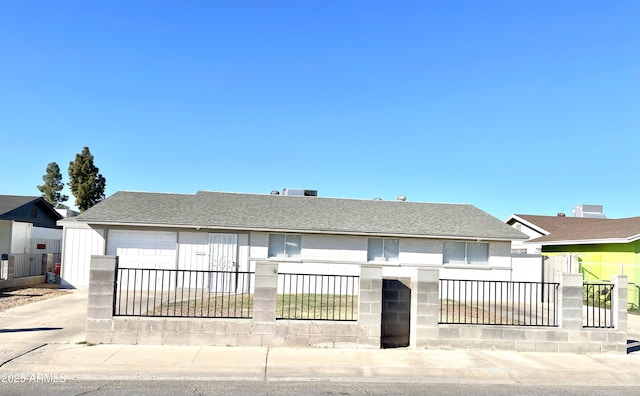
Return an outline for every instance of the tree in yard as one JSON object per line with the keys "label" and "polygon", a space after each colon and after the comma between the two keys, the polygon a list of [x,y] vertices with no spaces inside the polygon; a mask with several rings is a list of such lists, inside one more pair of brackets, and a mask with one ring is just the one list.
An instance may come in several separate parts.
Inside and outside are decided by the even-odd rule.
{"label": "tree in yard", "polygon": [[93,164],[94,157],[90,152],[88,147],[84,147],[81,153],[76,154],[75,161],[70,162],[69,167],[69,184],[72,193],[76,199],[75,204],[81,212],[93,206],[105,198],[104,192],[106,184],[106,179],[99,173],[99,169]]}
{"label": "tree in yard", "polygon": [[61,194],[61,191],[64,187],[64,183],[62,183],[62,177],[59,166],[55,161],[48,164],[46,170],[46,174],[41,177],[45,184],[37,186],[37,187],[46,201],[56,208],[68,209],[68,206],[64,205],[64,202],[68,200],[68,196]]}

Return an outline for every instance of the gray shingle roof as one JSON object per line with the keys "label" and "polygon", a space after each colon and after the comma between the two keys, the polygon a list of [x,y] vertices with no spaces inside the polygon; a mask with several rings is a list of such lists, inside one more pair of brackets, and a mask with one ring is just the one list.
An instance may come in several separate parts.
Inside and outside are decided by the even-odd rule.
{"label": "gray shingle roof", "polygon": [[0,195],[0,215],[4,215],[16,209],[33,201],[40,199],[40,197],[36,196],[24,196],[4,195]]}
{"label": "gray shingle roof", "polygon": [[63,222],[79,222],[91,224],[116,224],[191,227],[244,230],[258,230],[321,233],[396,236],[475,238],[501,240],[528,239],[525,235],[485,212],[471,205],[346,199],[211,192],[201,191],[194,195],[157,193],[126,192],[120,191],[76,217],[70,218]]}

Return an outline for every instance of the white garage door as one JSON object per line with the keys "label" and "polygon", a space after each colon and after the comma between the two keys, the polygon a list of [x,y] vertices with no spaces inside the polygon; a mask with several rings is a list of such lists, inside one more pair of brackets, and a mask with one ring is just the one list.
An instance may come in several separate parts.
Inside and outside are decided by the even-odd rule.
{"label": "white garage door", "polygon": [[173,232],[128,231],[113,230],[109,232],[107,247],[107,255],[119,255],[119,267],[156,269],[176,269],[176,255],[177,233]]}

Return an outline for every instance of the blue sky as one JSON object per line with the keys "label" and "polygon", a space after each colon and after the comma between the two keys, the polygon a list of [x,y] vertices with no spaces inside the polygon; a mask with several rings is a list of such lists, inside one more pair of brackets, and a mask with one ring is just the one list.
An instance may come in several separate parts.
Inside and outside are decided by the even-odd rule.
{"label": "blue sky", "polygon": [[393,199],[403,193],[410,201],[470,203],[503,220],[512,213],[543,214],[569,213],[576,204],[602,204],[608,218],[640,216],[640,1],[539,0],[409,1],[183,1],[59,1],[1,0],[0,7],[0,134],[2,143],[1,194],[36,195],[48,162],[58,162],[66,183],[68,164],[87,145],[107,182],[106,196],[121,190],[191,193],[201,190],[260,193],[287,188],[315,189],[324,197]]}

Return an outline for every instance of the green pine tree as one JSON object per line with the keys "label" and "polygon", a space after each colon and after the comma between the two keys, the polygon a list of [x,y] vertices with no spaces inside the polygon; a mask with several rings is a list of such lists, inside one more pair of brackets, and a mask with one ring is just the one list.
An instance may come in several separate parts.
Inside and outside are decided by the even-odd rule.
{"label": "green pine tree", "polygon": [[50,162],[47,167],[45,175],[41,176],[45,184],[37,186],[37,187],[46,201],[56,208],[68,209],[68,206],[64,205],[64,202],[68,200],[68,196],[61,194],[61,191],[64,187],[64,183],[62,183],[62,177],[59,166],[56,162]]}
{"label": "green pine tree", "polygon": [[69,167],[69,184],[71,191],[75,198],[75,204],[81,212],[93,206],[105,198],[104,192],[106,184],[106,180],[99,172],[99,168],[94,165],[94,157],[90,152],[88,147],[84,147],[81,153],[76,154],[75,161],[70,162]]}

